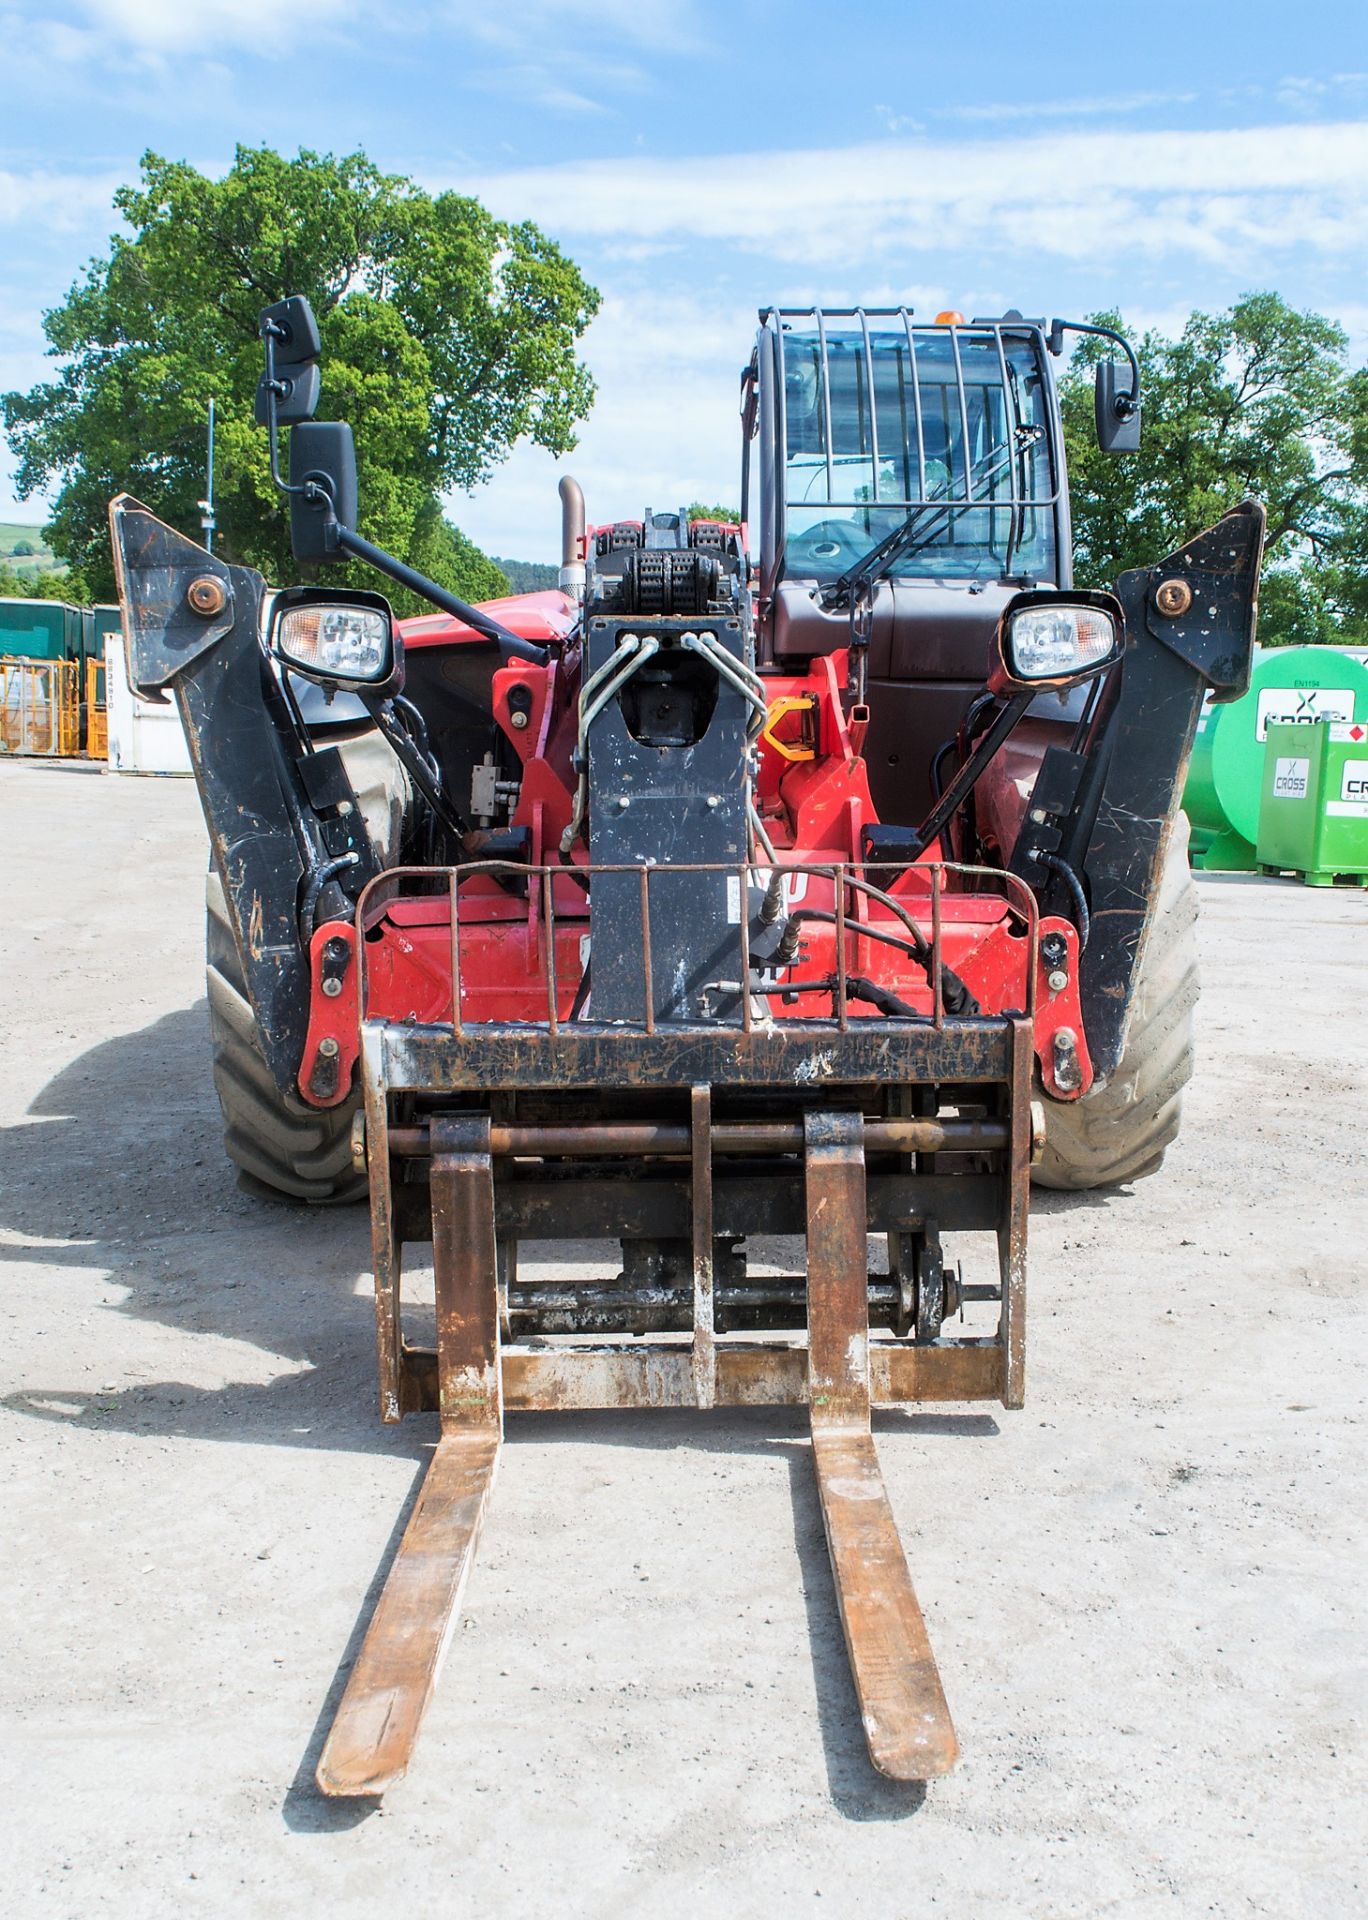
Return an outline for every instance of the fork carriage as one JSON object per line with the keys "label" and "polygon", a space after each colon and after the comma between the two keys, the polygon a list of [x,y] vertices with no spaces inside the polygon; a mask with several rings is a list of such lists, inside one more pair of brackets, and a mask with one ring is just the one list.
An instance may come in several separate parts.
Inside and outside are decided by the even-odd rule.
{"label": "fork carriage", "polygon": [[[474,1022],[464,1013],[459,956],[472,945],[454,883],[444,894],[456,930],[457,986],[444,1023],[378,1016],[374,1003],[386,942],[413,943],[393,910],[404,876],[376,881],[358,909],[364,1147],[370,1180],[381,1417],[436,1410],[441,1438],[317,1769],[329,1795],[379,1794],[404,1772],[472,1558],[498,1461],[504,1411],[806,1404],[826,1537],[871,1759],[892,1778],[927,1779],[953,1764],[957,1743],[879,1469],[869,1421],[873,1405],[990,1399],[1012,1408],[1023,1401],[1026,1220],[1032,1125],[1034,914],[1022,910],[1020,1015],[953,1018],[942,1007],[939,907],[930,1012],[918,1022],[855,1013],[838,972],[829,1018],[758,1019],[747,997],[724,1024],[663,1023],[655,1018],[649,952],[638,1021]],[[519,1273],[519,1243],[557,1238],[621,1240],[624,1268],[614,1281],[547,1282]],[[401,1310],[403,1248],[431,1242],[436,1302],[436,1348],[408,1343]],[[942,1233],[994,1232],[998,1250],[998,1284],[964,1289],[943,1255]],[[803,1270],[779,1277],[749,1273],[744,1243],[759,1236],[804,1236]],[[997,1302],[992,1334],[950,1336],[941,1326],[965,1298]],[[887,1236],[888,1272],[870,1273],[868,1234]],[[554,913],[540,947],[555,952]]]}

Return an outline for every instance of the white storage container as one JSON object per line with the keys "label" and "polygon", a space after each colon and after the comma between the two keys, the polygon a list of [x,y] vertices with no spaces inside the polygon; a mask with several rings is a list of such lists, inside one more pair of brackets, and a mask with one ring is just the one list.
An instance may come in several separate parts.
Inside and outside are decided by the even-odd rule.
{"label": "white storage container", "polygon": [[114,632],[106,637],[105,648],[109,764],[111,771],[125,773],[190,775],[192,768],[178,707],[170,696],[163,705],[134,696],[127,678],[122,635]]}

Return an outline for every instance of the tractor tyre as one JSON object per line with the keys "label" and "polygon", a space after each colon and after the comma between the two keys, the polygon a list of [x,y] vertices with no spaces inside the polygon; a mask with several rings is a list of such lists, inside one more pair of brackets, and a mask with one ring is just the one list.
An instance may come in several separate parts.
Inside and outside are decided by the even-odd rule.
{"label": "tractor tyre", "polygon": [[[352,1121],[360,1100],[356,1091],[338,1106],[320,1110],[278,1088],[266,1062],[244,977],[221,880],[212,865],[207,878],[207,993],[214,1082],[223,1118],[225,1153],[247,1179],[286,1199],[320,1205],[348,1203],[365,1198],[368,1178],[353,1166],[351,1146]],[[349,774],[373,841],[387,865],[397,858],[408,789],[405,777],[387,748],[371,738],[343,749]]]}
{"label": "tractor tyre", "polygon": [[1032,1177],[1036,1184],[1050,1189],[1085,1190],[1130,1182],[1156,1172],[1179,1129],[1183,1091],[1193,1072],[1195,1012],[1199,991],[1196,927],[1199,899],[1188,861],[1188,821],[1181,812],[1175,821],[1161,876],[1157,906],[1140,969],[1125,1049],[1112,1079],[1072,1104],[1045,1099],[1046,1146]]}

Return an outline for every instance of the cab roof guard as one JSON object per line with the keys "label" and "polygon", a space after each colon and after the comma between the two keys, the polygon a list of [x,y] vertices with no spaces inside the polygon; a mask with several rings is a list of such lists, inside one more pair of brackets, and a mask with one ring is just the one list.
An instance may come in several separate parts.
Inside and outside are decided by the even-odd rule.
{"label": "cab roof guard", "polygon": [[[1009,462],[1008,485],[984,502],[975,496],[973,464],[966,455],[972,440],[970,390],[992,388],[1015,413],[1014,384],[1003,339],[1033,340],[1038,355],[1044,351],[1042,326],[1013,315],[959,325],[915,321],[908,307],[837,309],[815,307],[761,309],[760,318],[775,351],[778,445],[786,458],[789,447],[787,338],[801,322],[816,335],[819,367],[820,447],[825,456],[826,497],[794,499],[785,492],[784,507],[818,504],[850,510],[870,508],[908,512],[927,506],[968,503],[1015,513],[1029,507],[1052,508],[1059,496],[1059,461],[1051,447],[1049,489],[1022,480],[1021,462]],[[832,342],[854,334],[863,350],[855,367],[862,463],[868,461],[869,491],[837,493],[836,467],[848,462],[836,452],[831,369]],[[949,483],[928,484],[927,385],[952,388],[952,404],[959,431],[959,472],[955,474],[954,443],[949,443]],[[964,337],[992,343],[994,351],[989,378],[966,377]],[[952,362],[934,382],[927,382],[924,352],[949,340]],[[903,468],[904,486],[897,495],[887,492],[882,466],[888,454]],[[895,361],[894,395],[881,394],[875,359]],[[887,409],[895,395],[896,427],[888,432]],[[915,450],[916,487],[910,485]]]}

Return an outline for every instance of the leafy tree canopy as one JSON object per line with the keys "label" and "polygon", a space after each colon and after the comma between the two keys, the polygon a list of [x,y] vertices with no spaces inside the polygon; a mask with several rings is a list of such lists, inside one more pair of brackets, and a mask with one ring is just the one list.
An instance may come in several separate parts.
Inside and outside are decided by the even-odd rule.
{"label": "leafy tree canopy", "polygon": [[517,595],[557,588],[560,570],[558,564],[511,559],[504,556],[495,556],[495,563],[508,580],[511,591]]}
{"label": "leafy tree canopy", "polygon": [[253,421],[261,308],[290,292],[308,295],[323,331],[323,416],[351,421],[357,436],[362,532],[469,598],[507,590],[503,576],[441,516],[441,492],[482,482],[524,436],[557,454],[570,450],[595,387],[575,348],[600,299],[569,258],[532,224],[497,221],[478,201],[449,192],[431,196],[407,179],[383,174],[362,154],[284,156],[265,148],[240,148],[221,181],[148,153],[139,184],[119,188],[113,203],[130,228],[43,321],[51,352],[61,364],[56,379],[0,400],[22,495],[59,485],[48,537],[96,599],[113,595],[105,507],[124,488],[188,533],[198,529],[208,400],[215,399],[217,547],[277,580],[292,577],[286,514],[270,479],[265,435]]}
{"label": "leafy tree canopy", "polygon": [[13,568],[0,561],[0,598],[38,599],[64,601],[79,605],[86,604],[89,598],[82,583],[64,570],[45,570],[37,572]]}
{"label": "leafy tree canopy", "polygon": [[[1336,323],[1312,312],[1297,312],[1273,292],[1248,295],[1220,314],[1193,313],[1176,340],[1152,330],[1137,345],[1143,388],[1143,448],[1133,455],[1106,455],[1096,447],[1091,366],[1114,348],[1085,339],[1061,382],[1078,578],[1085,584],[1108,584],[1122,569],[1153,563],[1250,493],[1260,498],[1268,511],[1268,536],[1260,615],[1260,643],[1355,642],[1368,637],[1368,372],[1348,368],[1345,333]],[[1094,315],[1095,322],[1125,330],[1118,313]]]}
{"label": "leafy tree canopy", "polygon": [[694,502],[685,509],[686,518],[691,521],[699,519],[739,525],[741,516],[738,508]]}

